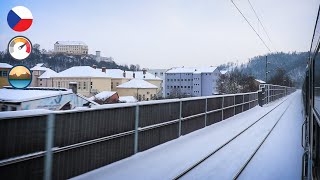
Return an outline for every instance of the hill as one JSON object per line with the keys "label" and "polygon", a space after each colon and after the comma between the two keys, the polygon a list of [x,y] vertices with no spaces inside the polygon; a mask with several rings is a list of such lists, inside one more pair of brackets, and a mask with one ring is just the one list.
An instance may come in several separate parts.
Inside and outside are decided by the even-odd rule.
{"label": "hill", "polygon": [[[308,52],[298,52],[286,53],[280,52],[282,53],[275,53],[267,54],[267,59],[269,63],[268,66],[268,71],[271,72],[267,75],[269,80],[276,72],[278,68],[283,69],[290,78],[295,81],[296,87],[301,87],[302,85],[308,58]],[[243,73],[251,75],[258,79],[265,80],[266,60],[266,55],[262,56],[257,56],[250,59],[248,63],[236,66],[237,68],[241,69]],[[220,65],[220,69],[231,68],[235,67],[234,63],[230,63],[226,64]]]}
{"label": "hill", "polygon": [[7,64],[16,65],[23,64],[30,68],[34,67],[36,64],[40,63],[44,63],[45,66],[50,68],[57,72],[60,72],[66,69],[70,68],[74,66],[88,66],[97,65],[97,67],[105,67],[109,69],[114,68],[125,70],[135,70],[132,68],[139,68],[139,65],[130,65],[130,69],[127,65],[119,65],[113,61],[109,62],[103,62],[105,61],[97,62],[95,59],[88,55],[82,55],[84,56],[76,55],[53,54],[49,54],[45,53],[45,50],[40,50],[40,45],[35,44],[33,48],[31,55],[26,59],[22,61],[19,61],[12,59],[10,55],[6,52],[0,52],[0,62],[9,63]]}

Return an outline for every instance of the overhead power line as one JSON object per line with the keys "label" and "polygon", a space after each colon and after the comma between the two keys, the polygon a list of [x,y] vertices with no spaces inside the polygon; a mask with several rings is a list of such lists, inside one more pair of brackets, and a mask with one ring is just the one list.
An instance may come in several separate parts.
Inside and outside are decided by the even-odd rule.
{"label": "overhead power line", "polygon": [[263,29],[263,30],[268,38],[270,42],[274,48],[276,52],[278,52],[273,43],[270,37],[265,28],[258,15],[250,1],[251,0],[248,0],[248,2],[250,6],[258,20]]}
{"label": "overhead power line", "polygon": [[259,38],[267,49],[268,49],[271,54],[271,50],[270,49],[265,42],[261,37],[259,34],[251,24],[241,11],[233,1],[234,0],[231,0],[231,1],[236,8],[239,12],[249,25]]}

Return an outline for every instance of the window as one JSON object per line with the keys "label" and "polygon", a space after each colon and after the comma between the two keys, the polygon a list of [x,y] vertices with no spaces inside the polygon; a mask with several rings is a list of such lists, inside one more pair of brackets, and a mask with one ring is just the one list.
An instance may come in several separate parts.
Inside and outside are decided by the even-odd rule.
{"label": "window", "polygon": [[177,80],[180,81],[180,79]]}
{"label": "window", "polygon": [[78,89],[81,89],[81,84],[82,83],[78,82]]}
{"label": "window", "polygon": [[42,79],[39,80],[42,81]]}
{"label": "window", "polygon": [[166,87],[169,89],[169,86]]}
{"label": "window", "polygon": [[187,87],[190,89],[190,86]]}
{"label": "window", "polygon": [[16,111],[17,109],[17,107],[11,107],[11,111]]}
{"label": "window", "polygon": [[176,88],[176,86],[173,87]]}
{"label": "window", "polygon": [[176,79],[173,80],[176,81]]}
{"label": "window", "polygon": [[170,94],[171,93],[167,93],[168,97]]}
{"label": "window", "polygon": [[146,93],[149,94],[149,92]]}
{"label": "window", "polygon": [[164,73],[162,72],[160,72],[160,74],[162,77]]}
{"label": "window", "polygon": [[42,83],[40,83],[40,86],[42,86]]}
{"label": "window", "polygon": [[8,75],[8,71],[3,71],[2,74],[3,77],[7,77]]}
{"label": "window", "polygon": [[184,86],[184,88],[187,88],[187,86]]}
{"label": "window", "polygon": [[83,89],[86,89],[86,82],[83,82]]}
{"label": "window", "polygon": [[173,86],[170,87],[173,88]]}
{"label": "window", "polygon": [[59,89],[61,84],[59,81],[58,84]]}
{"label": "window", "polygon": [[145,94],[143,94],[142,99],[145,100]]}
{"label": "window", "polygon": [[111,82],[111,89],[113,89],[113,82]]}

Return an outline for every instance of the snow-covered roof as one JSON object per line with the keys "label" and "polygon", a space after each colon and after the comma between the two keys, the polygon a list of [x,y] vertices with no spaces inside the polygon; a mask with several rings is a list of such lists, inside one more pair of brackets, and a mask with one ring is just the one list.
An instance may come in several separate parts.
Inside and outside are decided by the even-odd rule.
{"label": "snow-covered roof", "polygon": [[266,82],[262,80],[256,79],[255,78],[256,81],[262,84],[265,84]]}
{"label": "snow-covered roof", "polygon": [[146,81],[139,79],[133,79],[125,83],[121,84],[118,86],[116,87],[119,88],[130,88],[145,89],[149,89],[158,88],[158,87]]}
{"label": "snow-covered roof", "polygon": [[220,73],[224,75],[225,74],[229,71],[227,70],[221,70]]}
{"label": "snow-covered roof", "polygon": [[93,68],[89,66],[75,66],[56,74],[55,77],[108,77],[106,73],[103,72]]}
{"label": "snow-covered roof", "polygon": [[216,67],[197,67],[199,68],[193,67],[174,67],[176,68],[172,68],[165,73],[210,73],[216,70],[218,68]]}
{"label": "snow-covered roof", "polygon": [[12,68],[13,66],[9,64],[5,63],[0,63],[0,68]]}
{"label": "snow-covered roof", "polygon": [[58,74],[58,73],[48,68],[47,69],[41,76],[40,76],[37,78],[43,79],[47,79],[53,77]]}
{"label": "snow-covered roof", "polygon": [[[135,73],[135,78],[138,79],[155,80],[161,80],[160,78],[148,72],[147,71],[144,75],[143,72],[144,71],[134,71],[136,72],[130,71],[125,71],[125,78],[124,75],[123,76],[124,71],[120,69],[106,69],[106,73],[108,77],[115,78],[124,78],[132,79],[133,77],[133,73]],[[101,69],[97,69],[98,71],[102,71]]]}
{"label": "snow-covered roof", "polygon": [[133,96],[120,96],[119,99],[120,102],[129,103],[133,103],[138,102],[136,98]]}
{"label": "snow-covered roof", "polygon": [[44,64],[42,63],[38,64],[35,64],[37,65],[32,68],[29,70],[36,71],[45,71],[49,69],[50,68],[43,67]]}
{"label": "snow-covered roof", "polygon": [[80,41],[58,41],[54,44],[65,45],[80,45],[87,46],[84,42]]}
{"label": "snow-covered roof", "polygon": [[88,99],[93,100],[98,99],[103,101],[107,99],[117,93],[118,92],[112,91],[103,91],[99,93],[94,96],[93,96]]}
{"label": "snow-covered roof", "polygon": [[5,89],[0,89],[0,103],[1,101],[10,102],[20,102],[29,101],[37,99],[41,99],[43,98],[61,95],[71,94],[73,93],[72,90],[67,89],[69,90],[64,89],[60,91],[56,90],[48,90],[42,89],[44,90],[23,89],[7,89],[3,88]]}

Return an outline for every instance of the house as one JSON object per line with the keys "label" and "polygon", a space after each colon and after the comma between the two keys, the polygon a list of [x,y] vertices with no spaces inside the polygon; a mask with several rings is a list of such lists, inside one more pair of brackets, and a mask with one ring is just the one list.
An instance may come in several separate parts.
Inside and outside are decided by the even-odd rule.
{"label": "house", "polygon": [[198,68],[192,67],[184,67],[172,68],[166,72],[166,77],[165,81],[166,87],[165,92],[166,96],[172,96],[176,97],[181,96],[208,96],[216,94],[218,92],[217,87],[217,81],[221,74],[217,67],[211,67],[202,67]]}
{"label": "house", "polygon": [[132,79],[132,80],[117,86],[117,91],[120,97],[121,96],[133,96],[140,101],[147,101],[153,99],[157,97],[157,91],[158,87],[144,80],[140,79]]}
{"label": "house", "polygon": [[96,103],[101,104],[105,104],[118,103],[119,101],[119,97],[117,92],[113,91],[105,91],[101,92],[95,95],[90,98],[89,99],[96,102]]}
{"label": "house", "polygon": [[259,87],[260,84],[266,84],[266,82],[262,80],[257,79],[256,78],[254,82],[257,87]]}
{"label": "house", "polygon": [[105,72],[105,68],[100,71],[89,66],[75,66],[59,73],[58,73],[52,77],[51,76],[53,83],[53,87],[64,88],[69,88],[70,84],[75,82],[77,87],[77,93],[79,93],[87,97],[89,97],[93,96],[93,95],[103,91],[111,91],[111,79]]}
{"label": "house", "polygon": [[30,87],[51,87],[53,86],[53,82],[51,78],[52,77],[57,74],[56,72],[49,68],[44,67],[44,65],[45,64],[42,63],[38,64],[29,70],[33,71],[32,72],[32,81]]}
{"label": "house", "polygon": [[0,88],[4,87],[2,86],[7,86],[9,85],[8,78],[9,71],[11,70],[12,66],[10,64],[4,63],[0,63]]}
{"label": "house", "polygon": [[161,97],[165,97],[165,77],[167,76],[165,76],[167,69],[150,69],[147,71],[156,77],[158,77],[162,80],[162,84],[161,89],[159,94],[158,92],[158,96]]}
{"label": "house", "polygon": [[74,93],[70,89],[52,88],[34,88],[20,89],[16,89],[9,87],[5,87],[7,88],[0,89],[0,111],[8,111],[27,110],[36,109],[59,110],[66,110],[73,109],[79,107],[90,107],[98,104],[89,100],[82,96]]}
{"label": "house", "polygon": [[132,79],[138,79],[146,81],[158,87],[157,90],[157,96],[160,92],[161,94],[162,84],[162,79],[149,73],[144,69],[141,71],[126,71],[119,69],[107,69],[105,68],[99,69],[94,66],[93,68],[95,68],[99,71],[101,71],[105,72],[107,76],[111,78],[111,91],[116,91],[118,86],[131,80]]}

